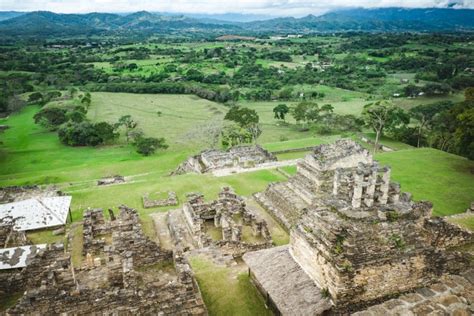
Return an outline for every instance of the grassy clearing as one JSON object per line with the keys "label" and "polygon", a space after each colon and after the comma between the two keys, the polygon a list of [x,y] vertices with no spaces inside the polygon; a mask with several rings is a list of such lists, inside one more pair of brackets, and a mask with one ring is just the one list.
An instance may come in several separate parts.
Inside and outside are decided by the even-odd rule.
{"label": "grassy clearing", "polygon": [[464,158],[437,150],[428,148],[423,148],[419,149],[403,150],[387,153],[376,154],[376,159],[383,163],[392,166],[392,180],[401,183],[403,191],[411,192],[415,200],[428,200],[434,203],[434,215],[443,216],[463,212],[474,199],[474,162],[468,160]]}
{"label": "grassy clearing", "polygon": [[270,311],[265,308],[263,299],[251,282],[247,273],[236,270],[236,268],[232,268],[217,266],[208,260],[201,257],[192,257],[190,262],[194,272],[210,315],[273,315]]}
{"label": "grassy clearing", "polygon": [[88,112],[88,117],[94,121],[100,121],[117,122],[120,117],[124,115],[131,115],[133,119],[138,122],[138,128],[142,129],[146,135],[154,137],[165,137],[172,149],[193,148],[202,147],[202,143],[197,139],[191,137],[195,132],[198,127],[212,121],[220,122],[228,109],[223,105],[195,97],[191,95],[163,95],[141,94],[117,93],[107,93],[93,93],[91,106]]}
{"label": "grassy clearing", "polygon": [[[166,211],[172,207],[143,210],[141,198],[144,194],[172,190],[177,192],[180,202],[184,201],[186,193],[196,191],[204,193],[207,199],[214,199],[222,186],[232,186],[238,194],[249,196],[253,193],[264,190],[269,182],[285,180],[284,176],[275,170],[265,170],[216,178],[209,175],[185,175],[173,177],[166,176],[188,156],[197,152],[200,145],[190,142],[180,142],[181,136],[204,120],[213,118],[215,109],[225,110],[224,106],[191,96],[146,95],[94,93],[92,106],[89,114],[93,120],[115,120],[121,115],[135,111],[131,114],[151,136],[166,136],[169,140],[171,147],[150,157],[139,156],[130,145],[124,144],[95,148],[79,147],[75,148],[63,146],[59,141],[56,134],[34,124],[33,117],[40,107],[28,106],[20,113],[1,120],[0,124],[6,124],[11,127],[1,135],[3,144],[0,150],[0,185],[53,184],[73,197],[72,212],[74,222],[81,219],[83,210],[88,207],[108,209],[123,204],[137,209],[140,213],[145,232],[154,239],[154,229],[149,213]],[[395,153],[378,154],[379,160],[392,166],[394,179],[400,181],[404,190],[412,192],[416,199],[428,199],[434,201],[436,214],[441,215],[462,212],[473,198],[472,164],[463,158],[428,149],[417,150],[400,143],[390,143],[385,138],[381,142],[400,151]],[[252,103],[261,116],[263,129],[261,144],[270,151],[307,147],[332,142],[341,136],[314,137],[311,132],[300,132],[290,126],[278,126],[274,119],[272,110],[275,103],[269,102]],[[95,184],[97,179],[116,174],[127,176],[126,184],[99,187]],[[37,242],[57,240],[46,231],[32,236]],[[280,160],[304,157],[306,152],[279,155]],[[285,172],[295,173],[293,167],[284,167]],[[154,115],[156,109],[164,110],[162,116]],[[287,137],[289,141],[278,141],[281,135]],[[192,120],[194,116],[201,119]]]}

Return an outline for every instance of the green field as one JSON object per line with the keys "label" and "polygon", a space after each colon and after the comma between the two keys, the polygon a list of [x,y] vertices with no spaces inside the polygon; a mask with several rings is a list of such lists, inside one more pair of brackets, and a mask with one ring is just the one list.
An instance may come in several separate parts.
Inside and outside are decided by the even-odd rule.
{"label": "green field", "polygon": [[[0,185],[53,184],[73,195],[73,216],[80,219],[83,208],[92,207],[107,208],[125,204],[136,208],[145,215],[150,212],[141,208],[141,197],[146,193],[175,190],[182,202],[186,193],[192,191],[201,191],[210,199],[215,197],[222,186],[231,185],[240,194],[248,196],[265,188],[268,182],[283,180],[284,176],[273,169],[218,178],[210,176],[185,175],[174,177],[166,176],[188,156],[204,148],[203,144],[181,141],[186,132],[216,116],[210,107],[225,111],[224,106],[191,96],[94,93],[89,115],[94,120],[116,120],[121,114],[130,113],[149,136],[166,136],[171,148],[161,151],[150,157],[142,157],[122,140],[118,145],[95,148],[85,147],[66,147],[59,142],[56,134],[34,124],[32,117],[40,108],[33,106],[26,107],[22,112],[0,122],[11,127],[2,135],[3,143],[0,153]],[[383,138],[381,142],[400,151],[378,154],[377,159],[392,166],[394,179],[401,182],[403,190],[413,192],[415,199],[428,199],[435,203],[435,214],[444,215],[462,212],[474,197],[473,163],[463,158],[432,149],[418,149]],[[334,141],[341,136],[314,136],[309,132],[299,132],[290,126],[278,126],[271,113],[272,102],[253,103],[262,119],[263,133],[260,142],[267,149],[272,151],[313,146]],[[96,187],[96,179],[116,174],[127,176],[127,184],[104,187]],[[280,159],[302,158],[306,152],[280,155]],[[281,135],[288,137],[289,141],[278,141]],[[161,116],[153,115],[159,110],[163,112]]]}
{"label": "green field", "polygon": [[208,309],[209,315],[273,315],[270,311],[265,308],[263,298],[258,292],[251,282],[247,272],[226,267],[217,266],[205,258],[199,257],[193,257],[190,261],[201,291],[204,300]]}
{"label": "green field", "polygon": [[[114,123],[121,115],[131,114],[148,136],[167,137],[170,148],[149,157],[142,157],[122,138],[117,145],[96,148],[84,147],[66,147],[59,142],[56,134],[34,124],[33,117],[40,107],[30,106],[0,122],[11,127],[2,134],[3,143],[0,153],[0,186],[34,184],[53,184],[73,197],[72,204],[73,221],[77,222],[86,208],[114,208],[122,204],[135,208],[139,211],[145,233],[152,238],[156,237],[153,221],[149,215],[154,212],[163,212],[177,206],[144,210],[141,199],[144,194],[174,190],[182,204],[187,193],[197,191],[205,194],[206,199],[215,199],[222,186],[232,186],[239,195],[250,196],[256,192],[264,190],[270,182],[287,180],[285,175],[296,173],[296,166],[283,167],[283,173],[276,170],[266,170],[223,177],[214,177],[210,175],[192,175],[168,176],[186,157],[204,148],[204,144],[186,138],[186,134],[208,121],[214,119],[222,120],[226,108],[221,105],[192,96],[172,95],[147,95],[94,93],[88,116],[95,121],[106,120]],[[392,167],[392,179],[401,183],[403,191],[412,192],[415,200],[431,200],[434,204],[434,215],[446,215],[463,212],[474,197],[474,163],[464,158],[433,149],[417,149],[385,138],[381,141],[398,151],[377,154],[375,158]],[[247,274],[241,269],[217,266],[205,258],[193,257],[191,263],[210,315],[268,315],[261,297],[251,283]],[[318,136],[308,132],[300,132],[291,125],[278,125],[273,118],[273,102],[256,102],[248,105],[256,109],[261,117],[263,133],[260,142],[267,150],[274,151],[312,146],[335,141],[340,135]],[[117,174],[127,176],[126,184],[97,187],[96,182],[99,178]],[[50,230],[28,234],[31,240],[38,243],[60,241],[64,236],[53,236]],[[75,247],[73,254],[74,264],[79,265],[81,261],[80,245],[83,240],[79,237],[72,240]],[[298,152],[278,155],[278,159],[292,159],[302,157],[308,152]],[[276,240],[278,244],[288,242],[286,237]],[[472,227],[472,222],[462,223],[465,227]],[[354,104],[349,101],[343,103],[350,108]],[[279,141],[281,136],[288,137],[288,141]],[[223,113],[216,114],[217,109]]]}

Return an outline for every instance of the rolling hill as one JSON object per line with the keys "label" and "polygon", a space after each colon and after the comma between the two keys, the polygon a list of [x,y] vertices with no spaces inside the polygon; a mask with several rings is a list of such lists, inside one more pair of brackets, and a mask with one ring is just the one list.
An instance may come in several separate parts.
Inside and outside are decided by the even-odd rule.
{"label": "rolling hill", "polygon": [[168,15],[158,14],[142,11],[126,15],[106,13],[72,14],[60,14],[44,11],[40,11],[23,14],[17,13],[0,15],[0,32],[6,36],[47,36],[52,35],[61,36],[99,34],[112,34],[137,33],[144,34],[177,32],[182,33],[190,32],[250,34],[267,33],[303,33],[353,31],[382,32],[390,32],[415,31],[419,32],[442,31],[474,31],[474,10],[466,9],[434,8],[422,9],[380,8],[378,9],[352,9],[336,11],[319,16],[308,15],[302,18],[286,17],[259,21],[245,22],[236,22],[222,21],[205,18],[193,18],[182,15]]}

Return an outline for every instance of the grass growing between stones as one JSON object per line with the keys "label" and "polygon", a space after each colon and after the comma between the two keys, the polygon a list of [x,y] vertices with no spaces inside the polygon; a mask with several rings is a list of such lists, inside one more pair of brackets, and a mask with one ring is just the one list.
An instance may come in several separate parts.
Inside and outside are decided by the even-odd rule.
{"label": "grass growing between stones", "polygon": [[19,293],[7,293],[7,295],[3,296],[0,297],[0,312],[4,312],[5,311],[9,308],[14,306],[17,302],[23,295],[25,293],[21,292],[17,292]]}
{"label": "grass growing between stones", "polygon": [[457,224],[474,232],[474,214],[472,215],[460,218],[454,218],[450,219],[450,221]]}
{"label": "grass growing between stones", "polygon": [[265,308],[263,297],[258,292],[251,282],[247,273],[240,268],[236,267],[231,268],[227,267],[217,266],[208,260],[201,257],[191,257],[190,262],[199,285],[202,295],[210,315],[273,315],[270,311]]}
{"label": "grass growing between stones", "polygon": [[41,243],[50,243],[63,242],[64,240],[64,236],[63,234],[57,235],[53,235],[53,231],[51,230],[38,230],[40,231],[35,231],[27,233],[27,235],[28,239],[32,241],[32,243],[36,244]]}
{"label": "grass growing between stones", "polygon": [[81,224],[77,224],[72,227],[72,235],[73,233],[72,241],[70,245],[68,245],[71,250],[71,255],[72,263],[74,267],[79,267],[82,265],[83,257],[82,253],[83,249],[83,225]]}

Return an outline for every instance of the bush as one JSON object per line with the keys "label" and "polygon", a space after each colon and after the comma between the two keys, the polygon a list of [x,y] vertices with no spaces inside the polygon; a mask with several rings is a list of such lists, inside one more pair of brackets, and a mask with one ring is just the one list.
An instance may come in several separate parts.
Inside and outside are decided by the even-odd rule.
{"label": "bush", "polygon": [[166,143],[164,138],[143,137],[139,137],[135,140],[134,145],[136,146],[137,152],[145,156],[147,156],[151,155],[156,152],[157,149],[165,149],[169,147]]}
{"label": "bush", "polygon": [[117,135],[114,131],[114,127],[106,122],[101,122],[94,124],[88,121],[76,122],[71,121],[61,126],[58,131],[58,135],[61,142],[66,145],[73,146],[95,146],[100,145],[117,137]]}
{"label": "bush", "polygon": [[64,109],[53,107],[48,108],[44,108],[34,115],[34,120],[36,124],[39,124],[51,130],[57,129],[61,124],[65,123],[68,119],[66,112],[68,112]]}

